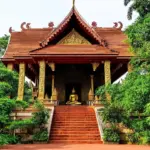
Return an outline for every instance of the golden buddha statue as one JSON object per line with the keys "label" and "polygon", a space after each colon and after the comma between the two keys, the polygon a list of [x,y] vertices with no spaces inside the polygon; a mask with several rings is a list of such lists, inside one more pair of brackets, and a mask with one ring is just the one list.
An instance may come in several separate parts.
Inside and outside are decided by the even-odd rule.
{"label": "golden buddha statue", "polygon": [[76,93],[75,89],[73,88],[72,92],[69,97],[69,101],[65,104],[70,105],[81,105],[80,101],[79,103],[78,100],[78,95]]}

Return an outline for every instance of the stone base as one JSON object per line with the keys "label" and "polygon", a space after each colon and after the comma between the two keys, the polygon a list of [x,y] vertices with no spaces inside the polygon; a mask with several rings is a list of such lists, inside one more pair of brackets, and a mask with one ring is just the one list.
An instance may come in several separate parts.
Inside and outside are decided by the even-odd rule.
{"label": "stone base", "polygon": [[82,104],[67,104],[65,105],[72,106],[78,106]]}
{"label": "stone base", "polygon": [[65,104],[67,105],[76,106],[81,105],[81,103],[76,101],[77,102],[71,102],[69,101]]}

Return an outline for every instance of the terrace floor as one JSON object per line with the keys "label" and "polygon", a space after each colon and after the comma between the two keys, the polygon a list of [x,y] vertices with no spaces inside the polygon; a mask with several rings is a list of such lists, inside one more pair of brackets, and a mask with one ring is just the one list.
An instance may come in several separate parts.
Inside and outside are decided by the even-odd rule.
{"label": "terrace floor", "polygon": [[67,150],[136,150],[134,149],[139,150],[150,150],[150,146],[146,146],[132,145],[113,145],[97,144],[71,144],[73,145],[65,144],[30,144],[28,145],[12,145],[4,146],[1,148],[0,149],[5,150],[64,150],[62,149]]}

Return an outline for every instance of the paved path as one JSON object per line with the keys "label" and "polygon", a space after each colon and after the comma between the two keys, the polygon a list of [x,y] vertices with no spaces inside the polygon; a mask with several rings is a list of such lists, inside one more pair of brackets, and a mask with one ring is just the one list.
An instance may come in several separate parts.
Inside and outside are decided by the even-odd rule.
{"label": "paved path", "polygon": [[62,149],[67,150],[150,150],[150,146],[145,146],[129,145],[111,145],[95,144],[87,144],[77,145],[79,144],[74,145],[58,144],[34,144],[32,145],[15,145],[5,146],[1,149],[4,150],[64,150]]}

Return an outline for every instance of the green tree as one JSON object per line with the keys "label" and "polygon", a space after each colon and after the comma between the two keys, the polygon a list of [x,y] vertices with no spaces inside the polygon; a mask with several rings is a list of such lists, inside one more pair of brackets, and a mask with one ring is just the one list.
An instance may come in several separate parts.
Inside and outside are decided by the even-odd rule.
{"label": "green tree", "polygon": [[3,37],[0,37],[0,55],[1,57],[4,53],[6,49],[8,43],[9,37],[8,35],[4,35]]}
{"label": "green tree", "polygon": [[133,19],[132,18],[133,12],[134,11],[138,12],[141,17],[143,17],[149,13],[150,13],[150,0],[124,0],[124,5],[126,6],[130,4],[131,4],[129,7],[128,11],[128,15],[127,15],[129,20]]}
{"label": "green tree", "polygon": [[150,144],[150,114],[150,83],[149,85],[150,79],[150,0],[124,0],[125,5],[131,4],[129,8],[128,14],[128,18],[132,20],[132,15],[133,11],[139,12],[139,16],[135,22],[127,28],[125,32],[128,37],[128,42],[131,46],[130,49],[137,57],[133,58],[131,62],[134,67],[133,72],[129,73],[124,81],[120,84],[104,86],[97,89],[96,94],[101,96],[102,100],[107,100],[105,92],[111,96],[111,102],[105,102],[105,107],[102,111],[102,116],[105,123],[109,122],[111,126],[120,123],[132,130],[135,134],[128,134],[129,140],[135,143],[146,144]]}
{"label": "green tree", "polygon": [[[18,91],[18,73],[14,71],[11,71],[6,68],[2,62],[0,62],[0,145],[11,143],[12,144],[17,142],[17,138],[16,137],[11,135],[9,130],[8,127],[12,122],[12,120],[10,116],[10,112],[11,114],[15,108],[24,108],[28,107],[28,104],[24,101],[17,101],[16,99]],[[6,35],[0,38],[0,55],[3,55],[7,46],[9,36]],[[24,96],[26,101],[30,101],[28,100],[31,99],[31,90],[28,84],[26,82],[25,84],[25,92]]]}

